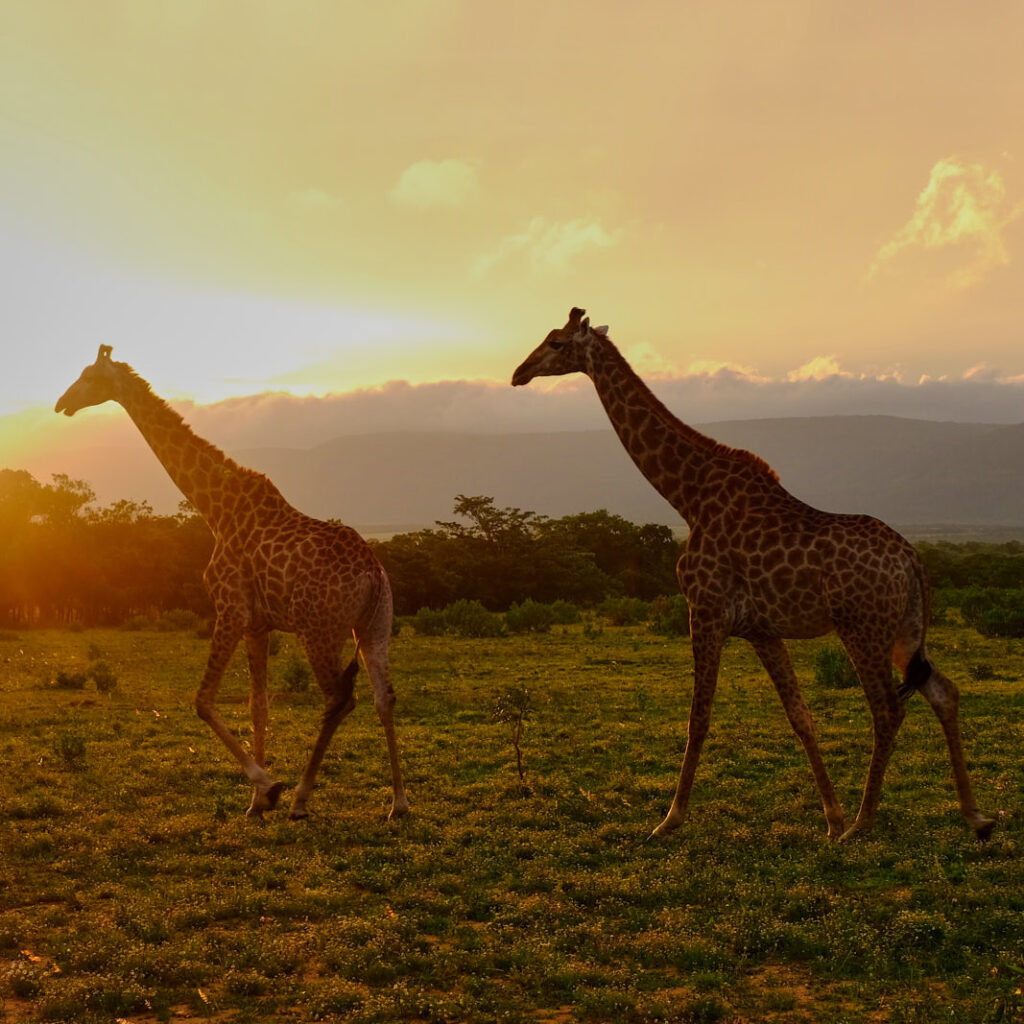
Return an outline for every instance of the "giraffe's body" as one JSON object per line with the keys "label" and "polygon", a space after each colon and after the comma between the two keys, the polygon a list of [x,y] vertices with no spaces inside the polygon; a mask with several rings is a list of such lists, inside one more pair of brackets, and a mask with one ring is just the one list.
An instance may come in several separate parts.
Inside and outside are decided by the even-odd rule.
{"label": "giraffe's body", "polygon": [[[265,768],[265,739],[268,720],[267,667],[269,632],[274,629],[298,634],[325,698],[325,711],[313,751],[293,798],[291,816],[300,819],[327,747],[339,723],[354,707],[353,683],[358,662],[343,666],[342,653],[346,637],[354,635],[374,689],[374,701],[387,741],[394,793],[392,816],[402,815],[409,809],[399,767],[393,720],[394,695],[389,678],[388,658],[392,619],[392,593],[383,567],[357,532],[343,525],[315,520],[292,507],[267,477],[240,466],[196,434],[125,364],[112,361],[109,346],[101,346],[99,356],[56,403],[56,410],[70,416],[79,409],[111,400],[121,403],[180,490],[193,503],[214,533],[215,547],[203,578],[214,604],[215,618],[210,657],[196,697],[197,711],[236,758],[255,787],[249,814],[256,817],[275,806],[283,784],[272,782]],[[253,747],[251,755],[225,725],[215,708],[216,692],[231,655],[244,637],[250,670]]]}
{"label": "giraffe's body", "polygon": [[[935,710],[946,735],[961,811],[980,837],[987,837],[994,823],[979,812],[971,790],[959,734],[957,688],[930,662],[925,648],[928,590],[921,563],[912,546],[897,532],[870,516],[827,513],[810,507],[786,491],[768,465],[754,455],[724,446],[681,422],[656,399],[607,337],[607,328],[592,328],[581,309],[573,309],[564,328],[554,330],[514,373],[512,384],[522,386],[537,376],[582,372],[591,378],[616,433],[640,470],[690,525],[690,533],[677,575],[689,604],[695,680],[684,760],[672,807],[655,834],[668,835],[683,822],[702,745],[707,732],[722,648],[728,635],[750,641],[774,682],[791,724],[805,748],[822,798],[830,836],[843,837],[869,828],[875,816],[884,773],[904,711],[903,697],[914,688],[920,690]],[[873,719],[874,745],[860,810],[850,830],[818,749],[811,715],[802,697],[783,640],[819,636],[834,630],[840,637],[863,685]],[[904,676],[899,690],[892,679],[893,663]]]}

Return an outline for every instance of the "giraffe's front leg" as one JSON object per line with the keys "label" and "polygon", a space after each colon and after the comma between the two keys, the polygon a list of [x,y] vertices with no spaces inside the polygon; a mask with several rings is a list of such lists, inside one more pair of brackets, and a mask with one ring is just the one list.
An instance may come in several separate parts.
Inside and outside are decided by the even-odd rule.
{"label": "giraffe's front leg", "polygon": [[703,743],[709,727],[712,703],[716,686],[725,631],[718,628],[700,628],[691,618],[692,643],[695,669],[693,694],[687,729],[687,741],[676,791],[670,808],[665,818],[653,831],[650,838],[666,837],[675,832],[685,819],[691,790]]}
{"label": "giraffe's front leg", "polygon": [[[247,634],[245,638],[250,678],[250,711],[253,739],[253,759],[260,768],[266,769],[265,743],[269,717],[267,685],[267,668],[269,649],[269,633]],[[264,811],[275,809],[285,784],[280,782],[265,784],[257,782],[254,786],[252,800],[246,814],[249,818],[260,818]]]}
{"label": "giraffe's front leg", "polygon": [[216,693],[229,660],[242,636],[242,627],[233,623],[218,619],[214,627],[210,653],[205,673],[196,696],[196,710],[200,718],[206,722],[239,763],[256,790],[248,814],[257,818],[265,810],[272,809],[277,803],[283,783],[272,783],[264,767],[248,754],[220,717],[215,706]]}

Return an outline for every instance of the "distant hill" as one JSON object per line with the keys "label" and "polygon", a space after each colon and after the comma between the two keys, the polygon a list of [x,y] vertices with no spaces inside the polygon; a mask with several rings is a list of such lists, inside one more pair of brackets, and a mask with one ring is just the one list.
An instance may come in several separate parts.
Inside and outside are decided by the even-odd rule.
{"label": "distant hill", "polygon": [[[536,434],[391,433],[343,436],[309,449],[261,447],[229,452],[238,461],[268,474],[296,506],[317,517],[337,517],[370,533],[419,528],[450,517],[455,494],[491,495],[498,503],[556,516],[605,507],[634,521],[681,525],[677,515],[639,473],[610,429]],[[764,456],[790,491],[813,506],[836,511],[866,512],[901,526],[936,524],[977,528],[1007,527],[1024,531],[1024,426],[937,422],[878,416],[840,416],[717,422],[698,427],[716,439]],[[141,438],[137,446],[56,453],[27,468],[43,481],[53,472],[66,472],[93,485],[102,504],[124,497],[149,500],[160,512],[175,509],[179,495]]]}

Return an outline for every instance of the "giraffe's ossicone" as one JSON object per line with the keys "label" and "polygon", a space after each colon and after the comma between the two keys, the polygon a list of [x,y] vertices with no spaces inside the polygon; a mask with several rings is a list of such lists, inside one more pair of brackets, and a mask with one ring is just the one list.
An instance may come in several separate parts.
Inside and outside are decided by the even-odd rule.
{"label": "giraffe's ossicone", "polygon": [[[375,707],[386,737],[393,788],[392,818],[406,814],[409,806],[402,782],[394,725],[395,696],[390,682],[389,657],[393,607],[389,581],[377,558],[356,531],[341,524],[313,519],[292,507],[268,477],[239,465],[194,432],[127,364],[111,360],[111,347],[103,345],[96,358],[58,400],[54,410],[71,416],[80,409],[113,400],[123,406],[174,482],[204,518],[216,540],[204,577],[216,613],[210,654],[196,697],[196,711],[236,758],[255,788],[248,814],[254,818],[276,806],[284,783],[272,781],[265,767],[265,741],[268,718],[267,672],[269,635],[275,629],[298,635],[325,698],[325,709],[312,752],[293,795],[290,814],[295,820],[306,816],[306,804],[326,749],[339,723],[355,707],[354,682],[360,656],[372,682]],[[222,720],[214,703],[228,660],[244,637],[251,680],[252,752],[247,751]],[[347,637],[355,636],[356,653],[347,667],[342,660]]]}
{"label": "giraffe's ossicone", "polygon": [[[525,385],[538,376],[581,372],[590,378],[620,440],[644,476],[686,520],[690,533],[676,572],[689,605],[695,678],[683,764],[671,808],[653,834],[668,835],[683,822],[709,719],[723,645],[728,636],[742,637],[752,644],[773,681],[792,726],[804,746],[821,795],[830,836],[845,839],[872,827],[884,776],[909,693],[920,691],[932,706],[945,732],[961,812],[980,838],[987,838],[995,823],[979,811],[970,784],[960,737],[957,688],[930,660],[925,645],[930,591],[916,550],[897,532],[871,516],[835,514],[812,508],[786,491],[771,468],[757,456],[725,446],[681,422],[655,397],[608,338],[608,327],[592,327],[582,308],[572,308],[565,326],[554,329],[514,372],[512,385]],[[873,720],[874,744],[858,816],[849,828],[819,750],[814,728],[783,640],[816,637],[835,630],[850,656],[867,698]],[[902,673],[902,685],[893,682],[892,664]]]}

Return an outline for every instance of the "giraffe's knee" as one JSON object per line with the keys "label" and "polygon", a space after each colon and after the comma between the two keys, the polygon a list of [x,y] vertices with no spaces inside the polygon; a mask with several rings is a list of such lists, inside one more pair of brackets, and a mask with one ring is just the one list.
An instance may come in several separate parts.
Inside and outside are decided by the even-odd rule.
{"label": "giraffe's knee", "polygon": [[375,693],[374,704],[378,717],[382,720],[392,715],[397,699],[393,689],[389,685],[386,691],[382,693]]}
{"label": "giraffe's knee", "polygon": [[208,724],[212,721],[215,716],[214,704],[208,699],[200,696],[196,698],[195,705],[195,710],[198,717],[204,722]]}

